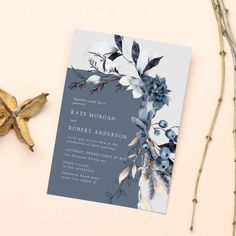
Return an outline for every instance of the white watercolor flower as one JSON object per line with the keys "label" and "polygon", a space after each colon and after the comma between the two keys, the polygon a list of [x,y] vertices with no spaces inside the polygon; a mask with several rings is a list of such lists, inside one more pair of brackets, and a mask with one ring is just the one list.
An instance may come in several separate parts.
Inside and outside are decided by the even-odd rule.
{"label": "white watercolor flower", "polygon": [[87,83],[98,84],[100,83],[101,77],[97,75],[93,75],[89,77],[86,81]]}
{"label": "white watercolor flower", "polygon": [[109,72],[114,72],[115,66],[114,62],[112,60],[108,59],[105,60],[104,68],[106,72],[111,73]]}
{"label": "white watercolor flower", "polygon": [[129,76],[123,76],[119,81],[120,84],[124,86],[128,86],[127,89],[128,90],[132,90],[133,99],[134,98],[140,98],[143,94],[143,92],[141,88],[142,84],[142,82],[140,78],[136,78]]}
{"label": "white watercolor flower", "polygon": [[118,49],[112,45],[108,43],[104,42],[99,42],[97,43],[90,48],[89,51],[91,53],[95,53],[102,56],[102,55],[106,55],[108,56],[113,53],[118,51]]}

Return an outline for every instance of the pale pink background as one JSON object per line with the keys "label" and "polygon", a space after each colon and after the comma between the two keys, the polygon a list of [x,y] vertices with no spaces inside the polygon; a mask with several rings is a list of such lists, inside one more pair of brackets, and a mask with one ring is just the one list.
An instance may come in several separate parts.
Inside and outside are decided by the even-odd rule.
{"label": "pale pink background", "polygon": [[[35,142],[35,153],[31,153],[27,148],[16,139],[14,132],[0,139],[0,236],[75,236],[79,235],[118,236],[122,235],[199,236],[213,236],[231,235],[231,227],[233,207],[233,161],[234,157],[232,132],[233,116],[233,79],[231,67],[231,59],[228,53],[227,60],[230,65],[227,69],[226,94],[221,112],[210,148],[205,170],[203,174],[199,194],[196,229],[194,233],[189,232],[189,227],[192,202],[193,185],[203,149],[203,144],[218,94],[220,65],[218,52],[219,50],[216,24],[210,1],[202,0],[195,1],[183,0],[176,1],[156,0],[139,1],[135,0],[101,0],[97,1],[73,0],[62,1],[50,0],[35,1],[29,0],[19,0],[6,1],[0,0],[0,86],[12,93],[21,101],[45,91],[50,93],[49,102],[42,113],[30,121],[30,129]],[[182,122],[182,133],[179,143],[177,160],[175,166],[167,216],[133,209],[53,196],[46,194],[65,77],[73,31],[75,27],[111,33],[115,33],[184,45],[193,46],[193,54]],[[236,2],[228,0],[226,2],[232,16],[233,28],[236,29]]]}

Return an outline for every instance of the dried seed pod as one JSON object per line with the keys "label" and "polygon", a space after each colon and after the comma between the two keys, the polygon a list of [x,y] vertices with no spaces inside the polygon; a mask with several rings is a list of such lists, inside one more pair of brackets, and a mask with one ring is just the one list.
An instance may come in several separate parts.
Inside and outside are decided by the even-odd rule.
{"label": "dried seed pod", "polygon": [[[0,90],[0,98],[1,98],[4,103],[5,101],[5,103],[10,110],[11,111],[15,110],[17,106],[17,102],[16,98],[5,91],[1,89]],[[0,113],[2,109],[6,109],[6,108],[2,103],[0,106]]]}
{"label": "dried seed pod", "polygon": [[17,136],[22,142],[28,145],[30,150],[33,151],[34,144],[29,132],[29,130],[26,122],[32,117],[39,113],[47,101],[48,93],[44,93],[32,99],[28,99],[24,102],[17,108],[17,100],[12,96],[0,88],[0,136],[7,134],[13,126]]}
{"label": "dried seed pod", "polygon": [[8,116],[9,114],[4,107],[0,105],[0,119],[2,119]]}
{"label": "dried seed pod", "polygon": [[13,122],[13,118],[10,116],[6,116],[8,117],[5,117],[1,119],[0,120],[0,136],[6,135],[10,130],[12,128]]}
{"label": "dried seed pod", "polygon": [[19,117],[23,119],[28,120],[33,117],[40,112],[43,107],[47,101],[47,96],[50,94],[46,93],[42,93],[42,94],[34,98],[30,99],[28,99],[24,102],[16,109],[15,114]]}
{"label": "dried seed pod", "polygon": [[16,117],[14,121],[14,128],[16,132],[17,137],[23,142],[29,146],[29,148],[32,152],[34,151],[33,149],[34,143],[30,135],[29,130],[27,124],[25,120],[18,117]]}

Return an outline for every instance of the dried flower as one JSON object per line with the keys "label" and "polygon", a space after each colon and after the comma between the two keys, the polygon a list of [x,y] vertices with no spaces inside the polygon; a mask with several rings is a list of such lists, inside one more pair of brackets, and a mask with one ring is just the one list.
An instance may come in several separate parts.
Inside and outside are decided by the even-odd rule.
{"label": "dried flower", "polygon": [[17,102],[16,98],[0,88],[0,134],[1,136],[5,135],[9,132],[11,128],[14,128],[17,136],[22,142],[28,145],[30,150],[33,151],[34,143],[30,135],[28,128],[27,121],[34,116],[39,113],[47,101],[48,93],[44,93],[32,99],[28,99],[19,106],[17,106]]}

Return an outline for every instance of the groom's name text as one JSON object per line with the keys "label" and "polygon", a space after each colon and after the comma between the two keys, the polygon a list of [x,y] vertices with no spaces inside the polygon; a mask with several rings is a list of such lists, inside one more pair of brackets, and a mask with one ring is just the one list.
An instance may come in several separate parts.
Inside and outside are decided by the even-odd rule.
{"label": "groom's name text", "polygon": [[116,132],[103,130],[87,128],[83,127],[76,126],[70,125],[68,126],[68,130],[69,130],[73,132],[87,133],[88,134],[100,136],[105,136],[113,138],[124,139],[128,139],[128,135],[127,134],[119,133]]}

